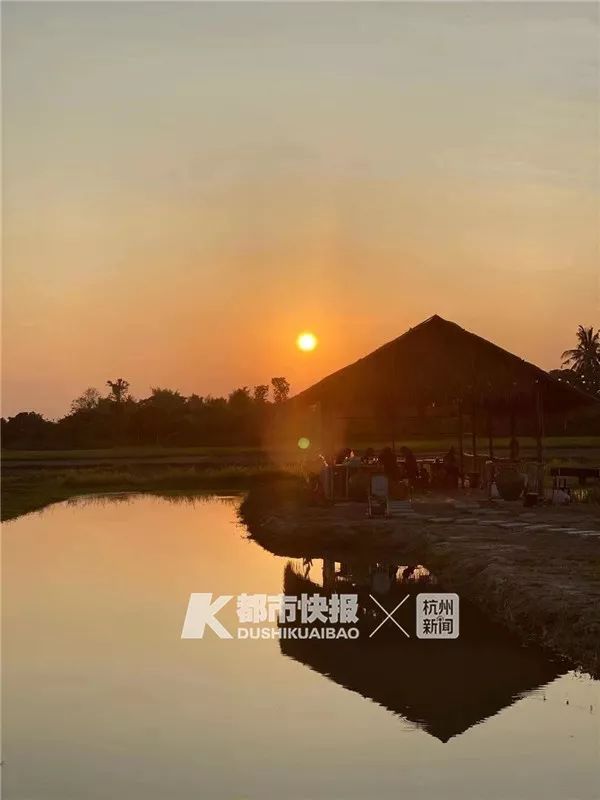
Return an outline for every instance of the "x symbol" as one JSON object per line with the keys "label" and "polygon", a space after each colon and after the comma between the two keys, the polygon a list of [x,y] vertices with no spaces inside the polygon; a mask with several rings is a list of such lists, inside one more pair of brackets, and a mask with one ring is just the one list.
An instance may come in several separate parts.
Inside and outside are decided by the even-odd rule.
{"label": "x symbol", "polygon": [[410,595],[407,594],[390,613],[383,607],[373,595],[369,595],[369,596],[385,614],[386,616],[372,632],[369,636],[370,639],[385,623],[389,618],[401,631],[407,638],[410,638],[409,634],[404,629],[393,617],[393,615],[404,603],[408,599]]}

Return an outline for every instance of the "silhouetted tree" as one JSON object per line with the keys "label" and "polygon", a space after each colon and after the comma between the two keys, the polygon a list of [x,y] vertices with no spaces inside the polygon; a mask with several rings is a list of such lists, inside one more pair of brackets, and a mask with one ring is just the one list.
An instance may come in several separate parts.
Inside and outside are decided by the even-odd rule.
{"label": "silhouetted tree", "polygon": [[129,383],[122,378],[117,378],[116,381],[107,380],[107,385],[110,389],[109,398],[118,404],[122,403],[127,399],[129,387]]}
{"label": "silhouetted tree", "polygon": [[143,440],[148,440],[163,444],[175,441],[182,430],[184,425],[186,405],[186,398],[177,391],[153,386],[150,397],[138,401],[134,417],[134,428],[141,435]]}
{"label": "silhouetted tree", "polygon": [[253,398],[255,402],[260,403],[266,403],[268,398],[269,390],[269,385],[258,385],[254,387],[253,394]]}
{"label": "silhouetted tree", "polygon": [[170,411],[181,411],[186,403],[186,399],[178,391],[157,387],[152,387],[151,392],[151,397],[142,402],[153,404],[153,406],[166,409]]}
{"label": "silhouetted tree", "polygon": [[579,381],[581,386],[589,392],[600,393],[600,330],[594,331],[593,327],[586,328],[580,324],[577,331],[577,344],[575,348],[564,351],[562,355],[562,367],[569,367]]}
{"label": "silhouetted tree", "polygon": [[101,398],[101,395],[98,389],[94,387],[88,387],[82,394],[82,395],[74,399],[71,404],[71,413],[75,413],[84,410],[90,410],[96,408]]}
{"label": "silhouetted tree", "polygon": [[244,386],[236,389],[229,394],[228,401],[229,406],[233,409],[247,409],[251,402],[250,392],[248,387]]}
{"label": "silhouetted tree", "polygon": [[204,405],[204,398],[196,394],[193,394],[188,397],[186,402],[188,411],[192,413],[197,413],[201,411]]}
{"label": "silhouetted tree", "polygon": [[288,399],[290,389],[290,385],[285,377],[275,377],[270,380],[273,387],[274,395],[274,403],[281,403]]}
{"label": "silhouetted tree", "polygon": [[47,420],[37,412],[21,412],[7,420],[2,419],[2,442],[4,447],[20,447],[25,449],[51,446],[55,424]]}

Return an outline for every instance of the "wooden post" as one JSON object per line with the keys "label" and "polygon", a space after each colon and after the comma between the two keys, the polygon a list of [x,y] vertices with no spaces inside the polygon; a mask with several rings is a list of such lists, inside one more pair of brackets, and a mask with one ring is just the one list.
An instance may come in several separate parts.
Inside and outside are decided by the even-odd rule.
{"label": "wooden post", "polygon": [[544,425],[543,400],[541,386],[538,382],[536,389],[536,395],[535,399],[536,405],[536,439],[537,451],[538,473],[538,493],[539,497],[543,497],[544,488],[543,483],[544,472],[543,465],[543,447]]}
{"label": "wooden post", "polygon": [[323,588],[327,590],[333,588],[335,581],[335,563],[332,559],[323,559],[322,574],[322,580]]}
{"label": "wooden post", "polygon": [[477,411],[475,402],[473,402],[472,411],[472,445],[473,459],[472,472],[474,473],[478,471],[477,464]]}
{"label": "wooden post", "polygon": [[511,460],[515,462],[519,462],[519,448],[518,441],[516,437],[516,412],[514,400],[512,400],[510,408],[510,414],[509,421],[510,435],[509,452]]}
{"label": "wooden post", "polygon": [[331,452],[330,458],[331,462],[330,475],[330,502],[335,505],[335,467],[336,453],[333,444],[331,444],[330,452]]}
{"label": "wooden post", "polygon": [[541,390],[539,383],[536,392],[536,432],[537,454],[537,459],[540,464],[543,460],[543,408]]}
{"label": "wooden post", "polygon": [[461,485],[464,490],[464,457],[463,434],[463,410],[462,399],[458,405],[458,429],[459,451],[459,461]]}
{"label": "wooden post", "polygon": [[326,404],[322,404],[322,421],[325,427],[324,436],[326,443],[326,450],[328,465],[328,473],[329,501],[333,504],[335,501],[335,454],[335,449],[333,423],[333,419],[331,411]]}
{"label": "wooden post", "polygon": [[322,454],[327,452],[326,448],[325,433],[325,428],[323,416],[323,406],[322,401],[318,401],[315,405],[316,419],[316,434],[319,451]]}
{"label": "wooden post", "polygon": [[493,417],[491,407],[488,403],[488,409],[487,413],[488,415],[487,419],[488,429],[488,433],[489,455],[491,460],[495,459],[494,458],[494,454],[493,431]]}

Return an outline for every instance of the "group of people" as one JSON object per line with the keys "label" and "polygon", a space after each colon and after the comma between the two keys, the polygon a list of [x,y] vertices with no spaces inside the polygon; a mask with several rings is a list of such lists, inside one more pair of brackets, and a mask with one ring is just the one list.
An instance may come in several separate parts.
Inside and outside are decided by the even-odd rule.
{"label": "group of people", "polygon": [[[424,491],[431,490],[456,490],[462,476],[460,463],[454,446],[450,447],[443,457],[437,457],[433,460],[418,462],[413,451],[408,446],[401,446],[399,454],[389,446],[377,452],[370,446],[361,453],[351,448],[344,448],[335,455],[334,465],[351,468],[349,472],[340,471],[335,473],[335,487],[331,486],[332,480],[330,467],[324,457],[320,455],[306,466],[309,482],[313,495],[321,501],[326,501],[333,487],[334,494],[347,495],[356,499],[364,499],[368,490],[370,468],[376,467],[385,473],[391,484],[396,484],[397,491],[403,490],[399,483],[409,484],[411,490]],[[510,456],[515,463],[519,458],[519,442],[513,434],[510,443]]]}
{"label": "group of people", "polygon": [[[408,446],[402,446],[399,452],[400,456],[390,447],[385,447],[378,454],[371,446],[362,453],[346,447],[335,455],[335,465],[353,468],[347,488],[354,499],[362,499],[368,491],[368,470],[363,468],[377,466],[382,470],[392,485],[407,482],[412,490],[423,491],[430,489],[449,489],[457,487],[460,476],[460,471],[455,448],[451,447],[443,458],[438,458],[430,464],[419,463],[413,451]],[[319,502],[325,502],[329,496],[331,487],[329,466],[323,456],[319,456],[307,466],[307,475],[311,492]],[[343,473],[334,480],[343,480]],[[339,492],[345,491],[340,483]]]}
{"label": "group of people", "polygon": [[399,449],[403,460],[398,461],[394,452],[388,447],[381,451],[379,459],[385,473],[391,481],[407,479],[412,488],[424,490],[431,488],[456,488],[460,474],[455,448],[451,447],[442,459],[438,458],[429,466],[423,462],[419,464],[411,448],[404,446]]}

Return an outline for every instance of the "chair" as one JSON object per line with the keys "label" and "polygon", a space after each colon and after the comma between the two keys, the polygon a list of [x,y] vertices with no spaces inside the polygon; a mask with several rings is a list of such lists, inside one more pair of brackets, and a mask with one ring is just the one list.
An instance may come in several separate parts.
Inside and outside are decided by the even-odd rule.
{"label": "chair", "polygon": [[566,476],[561,476],[559,470],[559,474],[553,475],[551,499],[553,504],[564,503],[566,498],[570,499],[570,493],[568,485],[568,480]]}
{"label": "chair", "polygon": [[389,494],[389,481],[387,475],[377,474],[371,476],[368,497],[368,517],[379,516],[390,517]]}

